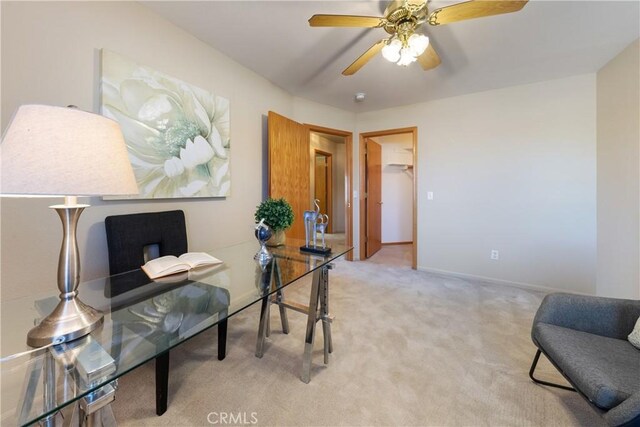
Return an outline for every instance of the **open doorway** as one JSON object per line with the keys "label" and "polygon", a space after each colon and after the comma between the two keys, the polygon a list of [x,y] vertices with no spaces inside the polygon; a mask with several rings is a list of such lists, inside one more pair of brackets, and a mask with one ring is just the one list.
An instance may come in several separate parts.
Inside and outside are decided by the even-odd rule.
{"label": "open doorway", "polygon": [[[315,149],[313,158],[314,164],[314,171],[312,179],[314,183],[314,199],[317,200],[321,212],[333,213],[333,199],[333,154]],[[333,223],[335,221],[330,221],[326,229],[326,233],[332,233],[334,228]]]}
{"label": "open doorway", "polygon": [[347,165],[346,136],[330,134],[316,130],[310,130],[310,152],[311,166],[310,170],[311,190],[310,201],[317,200],[321,212],[329,215],[329,221],[326,232],[326,239],[345,242],[346,238],[347,193],[346,169]]}
{"label": "open doorway", "polygon": [[417,128],[413,127],[364,133],[360,135],[360,178],[361,182],[360,225],[360,260],[371,259],[375,262],[382,257],[387,263],[410,266],[417,269],[417,231],[416,227],[417,209],[416,203],[417,185],[417,173],[415,165],[417,138]]}

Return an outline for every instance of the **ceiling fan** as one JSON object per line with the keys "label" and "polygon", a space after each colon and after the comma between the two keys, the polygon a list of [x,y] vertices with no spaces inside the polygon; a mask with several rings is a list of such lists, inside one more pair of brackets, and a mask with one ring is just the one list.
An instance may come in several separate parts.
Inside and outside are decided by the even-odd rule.
{"label": "ceiling fan", "polygon": [[528,0],[473,0],[455,4],[437,9],[429,13],[428,6],[429,0],[396,0],[391,2],[384,12],[385,17],[317,14],[312,16],[309,20],[310,27],[347,27],[382,28],[391,36],[376,43],[358,58],[341,73],[346,76],[352,75],[365,65],[370,59],[380,52],[386,59],[399,65],[406,66],[415,61],[419,62],[424,70],[434,69],[442,62],[426,35],[415,32],[426,22],[435,26],[458,21],[519,11],[524,7]]}

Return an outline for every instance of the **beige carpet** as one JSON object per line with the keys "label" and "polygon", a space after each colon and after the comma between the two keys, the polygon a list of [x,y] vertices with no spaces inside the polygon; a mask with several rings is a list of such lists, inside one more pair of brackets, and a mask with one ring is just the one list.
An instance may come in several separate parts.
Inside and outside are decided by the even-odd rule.
{"label": "beige carpet", "polygon": [[[386,249],[372,262],[338,262],[331,274],[331,311],[335,318],[333,325],[334,350],[328,366],[322,363],[321,326],[317,337],[311,383],[306,385],[299,380],[306,318],[296,312],[290,312],[291,334],[283,335],[277,328],[279,321],[277,310],[272,310],[272,331],[264,357],[258,360],[254,355],[259,308],[255,306],[229,320],[228,355],[222,363],[216,359],[216,328],[204,333],[172,351],[168,411],[161,417],[155,416],[154,366],[151,362],[122,378],[113,410],[120,425],[229,425],[231,415],[235,425],[256,423],[265,426],[349,425],[516,426],[602,425],[601,421],[576,393],[537,386],[528,379],[528,371],[535,349],[529,338],[530,323],[544,294],[509,287],[440,276],[412,270],[397,263],[384,264],[384,252],[399,249]],[[308,282],[288,288],[287,297],[303,302],[308,293]],[[563,381],[545,360],[539,367],[540,375],[547,379]]]}

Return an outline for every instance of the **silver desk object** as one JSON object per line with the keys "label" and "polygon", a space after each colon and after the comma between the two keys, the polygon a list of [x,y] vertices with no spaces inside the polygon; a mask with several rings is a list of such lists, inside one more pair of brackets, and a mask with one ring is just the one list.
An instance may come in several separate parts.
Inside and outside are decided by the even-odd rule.
{"label": "silver desk object", "polygon": [[[314,199],[315,211],[304,211],[303,216],[305,224],[305,245],[300,247],[300,251],[321,255],[327,255],[332,252],[330,247],[326,247],[325,240],[325,232],[329,222],[329,215],[320,213],[319,200]],[[317,241],[317,233],[321,231],[322,237],[322,247],[318,246]]]}
{"label": "silver desk object", "polygon": [[57,283],[60,294],[60,300],[56,308],[35,327],[28,332],[27,339],[27,344],[33,347],[42,347],[51,343],[58,344],[74,340],[86,335],[103,323],[103,314],[97,310],[83,303],[77,296],[77,289],[80,282],[80,260],[76,236],[77,223],[81,213],[89,205],[68,204],[51,206],[60,216],[63,227],[63,240],[59,258]]}
{"label": "silver desk object", "polygon": [[260,250],[255,254],[254,258],[262,268],[266,267],[272,259],[273,257],[269,251],[266,246],[266,242],[271,238],[273,234],[271,230],[265,223],[264,217],[255,227],[255,231],[254,233],[256,238],[259,242],[261,246]]}
{"label": "silver desk object", "polygon": [[[65,371],[73,373],[78,391],[88,390],[99,384],[116,371],[115,360],[90,335],[81,339],[68,343],[51,347],[51,353],[54,359],[63,366]],[[78,403],[78,417],[77,421],[81,426],[92,427],[99,427],[116,424],[111,411],[102,410],[115,400],[115,392],[117,388],[117,379],[96,389],[81,398]],[[45,390],[53,387],[55,395],[55,378],[51,378],[49,370],[45,368]]]}

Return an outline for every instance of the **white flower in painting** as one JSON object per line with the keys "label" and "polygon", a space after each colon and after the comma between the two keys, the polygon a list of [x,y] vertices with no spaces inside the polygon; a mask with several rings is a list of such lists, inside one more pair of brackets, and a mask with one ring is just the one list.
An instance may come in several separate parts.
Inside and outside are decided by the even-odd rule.
{"label": "white flower in painting", "polygon": [[183,196],[187,197],[191,197],[192,196],[198,192],[206,185],[206,181],[197,180],[193,180],[195,181],[191,181],[188,185],[184,187],[180,187],[179,190]]}
{"label": "white flower in painting", "polygon": [[151,121],[155,120],[162,115],[170,112],[172,107],[167,96],[165,95],[158,95],[150,98],[141,106],[138,112],[138,119],[141,121]]}
{"label": "white flower in painting", "polygon": [[223,146],[222,141],[221,135],[215,127],[212,127],[211,135],[210,142],[211,140],[211,145],[217,156],[221,158],[226,159],[226,151]]}
{"label": "white flower in painting", "polygon": [[134,63],[111,52],[105,51],[103,59],[103,77],[102,86],[104,115],[119,122],[126,140],[130,158],[142,196],[147,198],[226,196],[230,188],[229,161],[230,142],[229,133],[229,105],[226,99],[214,96],[203,90]]}
{"label": "white flower in painting", "polygon": [[166,176],[172,178],[176,177],[180,175],[184,172],[185,168],[181,159],[176,157],[172,157],[171,159],[165,161],[164,165],[164,169]]}
{"label": "white flower in painting", "polygon": [[201,136],[197,136],[194,141],[188,140],[184,148],[180,148],[180,158],[185,168],[192,169],[199,165],[203,165],[209,162],[214,156],[214,151],[207,141]]}

